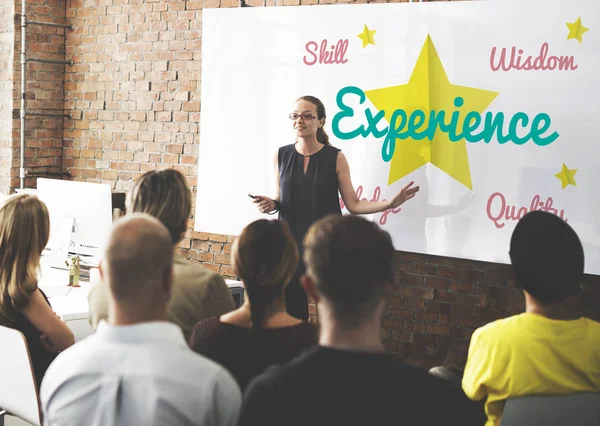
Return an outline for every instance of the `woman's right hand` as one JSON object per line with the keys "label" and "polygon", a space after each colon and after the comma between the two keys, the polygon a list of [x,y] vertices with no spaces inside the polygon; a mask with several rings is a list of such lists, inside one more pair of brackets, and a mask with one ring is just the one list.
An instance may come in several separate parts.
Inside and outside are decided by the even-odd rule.
{"label": "woman's right hand", "polygon": [[275,201],[268,197],[258,195],[254,197],[253,203],[257,203],[258,210],[262,213],[268,213],[276,209]]}

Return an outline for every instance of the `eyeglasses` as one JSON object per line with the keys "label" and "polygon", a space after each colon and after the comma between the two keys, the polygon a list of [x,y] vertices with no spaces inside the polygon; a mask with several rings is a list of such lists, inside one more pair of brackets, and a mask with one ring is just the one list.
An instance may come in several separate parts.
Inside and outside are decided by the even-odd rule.
{"label": "eyeglasses", "polygon": [[308,121],[318,118],[309,113],[304,113],[300,114],[294,113],[290,113],[289,116],[290,119],[294,121],[298,120],[298,118],[302,118],[302,120],[307,121]]}

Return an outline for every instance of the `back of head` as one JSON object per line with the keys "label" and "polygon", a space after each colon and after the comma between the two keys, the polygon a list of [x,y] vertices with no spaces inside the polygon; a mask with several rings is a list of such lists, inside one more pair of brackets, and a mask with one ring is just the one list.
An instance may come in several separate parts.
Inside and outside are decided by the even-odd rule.
{"label": "back of head", "polygon": [[141,303],[167,302],[170,290],[173,259],[171,237],[166,227],[158,219],[146,214],[132,214],[116,222],[111,232],[105,252],[104,260],[102,265],[105,278],[108,282],[113,299],[119,304],[134,306]]}
{"label": "back of head", "polygon": [[178,171],[174,169],[167,169],[147,172],[139,178],[127,200],[127,213],[146,213],[159,219],[169,230],[173,244],[179,242],[186,231],[191,209],[191,193],[184,176]]}
{"label": "back of head", "polygon": [[232,265],[236,274],[244,283],[250,303],[251,317],[253,328],[258,328],[262,327],[267,308],[270,303],[283,297],[283,291],[290,280],[297,266],[299,256],[295,241],[287,225],[283,221],[262,219],[256,221],[245,227],[238,239],[235,241],[232,253]]}
{"label": "back of head", "polygon": [[0,208],[0,322],[14,321],[16,312],[26,306],[29,300],[29,296],[37,287],[37,271],[42,251],[48,242],[50,229],[49,216],[45,204],[36,197],[28,194],[18,194],[7,197]]}
{"label": "back of head", "polygon": [[539,211],[534,211],[525,215],[517,224],[513,232],[510,244],[510,256],[516,278],[517,285],[541,302],[546,303],[554,303],[559,302],[575,294],[579,291],[584,272],[584,254],[581,242],[574,230],[562,219],[550,213]]}
{"label": "back of head", "polygon": [[304,241],[304,257],[308,273],[316,282],[317,289],[330,306],[337,320],[348,326],[355,326],[374,313],[379,302],[384,298],[393,278],[392,267],[394,248],[389,234],[381,229],[374,223],[357,216],[347,216],[331,215],[316,222],[309,230]]}

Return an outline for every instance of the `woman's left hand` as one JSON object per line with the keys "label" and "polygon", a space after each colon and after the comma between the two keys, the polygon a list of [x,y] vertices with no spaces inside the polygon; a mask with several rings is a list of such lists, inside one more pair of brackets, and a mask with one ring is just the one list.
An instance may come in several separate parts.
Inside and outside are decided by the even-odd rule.
{"label": "woman's left hand", "polygon": [[414,181],[411,181],[409,184],[402,188],[400,192],[393,198],[390,204],[390,208],[395,208],[399,206],[409,200],[413,198],[419,190],[420,188],[419,186],[411,187],[414,185]]}

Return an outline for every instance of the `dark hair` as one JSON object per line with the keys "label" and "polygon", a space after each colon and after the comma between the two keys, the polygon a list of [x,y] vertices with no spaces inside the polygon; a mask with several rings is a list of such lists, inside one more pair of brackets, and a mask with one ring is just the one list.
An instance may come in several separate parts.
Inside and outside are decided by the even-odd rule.
{"label": "dark hair", "polygon": [[374,223],[357,216],[330,215],[314,223],[309,230],[304,241],[304,257],[308,273],[315,279],[318,290],[331,305],[336,319],[346,326],[358,325],[366,316],[370,315],[386,293],[388,287],[393,281],[392,267],[394,248],[389,234],[381,229]]}
{"label": "dark hair", "polygon": [[233,269],[237,276],[243,281],[250,304],[252,327],[256,329],[262,328],[269,304],[278,299],[283,299],[283,293],[286,286],[292,277],[296,269],[299,257],[296,243],[287,224],[279,220],[270,220],[263,219],[253,222],[244,228],[239,238],[235,241],[231,256]]}
{"label": "dark hair", "polygon": [[540,211],[534,211],[525,215],[517,224],[512,235],[510,245],[510,256],[518,286],[543,303],[557,303],[580,291],[584,272],[584,252],[580,239],[572,228],[562,219],[553,214]]}
{"label": "dark hair", "polygon": [[183,175],[175,169],[167,169],[158,171],[149,171],[139,178],[129,196],[127,206],[128,213],[146,213],[159,219],[169,230],[173,244],[178,243],[186,232],[191,209],[191,192]]}
{"label": "dark hair", "polygon": [[[326,114],[325,107],[321,100],[313,96],[306,95],[297,99],[296,102],[302,101],[306,101],[311,103],[316,106],[317,117],[319,120],[326,119]],[[329,138],[325,131],[323,126],[318,128],[316,136],[317,141],[325,145],[330,145]]]}

